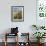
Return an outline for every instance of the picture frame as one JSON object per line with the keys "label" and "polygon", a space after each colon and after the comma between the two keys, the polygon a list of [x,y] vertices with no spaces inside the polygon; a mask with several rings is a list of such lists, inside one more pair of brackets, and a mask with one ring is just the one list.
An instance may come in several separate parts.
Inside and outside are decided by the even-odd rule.
{"label": "picture frame", "polygon": [[24,20],[24,6],[11,6],[11,21],[14,22],[23,22]]}
{"label": "picture frame", "polygon": [[37,0],[36,3],[36,12],[37,10],[36,15],[36,24],[39,25],[44,25],[42,26],[46,25],[45,22],[46,24],[46,0]]}
{"label": "picture frame", "polygon": [[40,18],[46,18],[46,3],[45,5],[46,1],[42,0],[37,0],[37,3],[36,1],[37,4],[36,5],[37,9],[36,7],[37,11],[37,16]]}

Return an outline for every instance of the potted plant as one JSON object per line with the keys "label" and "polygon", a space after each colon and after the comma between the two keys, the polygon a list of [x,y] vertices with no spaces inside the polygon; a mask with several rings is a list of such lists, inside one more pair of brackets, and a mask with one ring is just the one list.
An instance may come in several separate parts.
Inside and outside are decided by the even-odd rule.
{"label": "potted plant", "polygon": [[39,29],[37,25],[33,25],[31,26],[37,30]]}
{"label": "potted plant", "polygon": [[41,26],[33,25],[31,26],[37,30],[41,29],[45,29],[45,26]]}
{"label": "potted plant", "polygon": [[41,26],[40,29],[45,29],[45,26]]}
{"label": "potted plant", "polygon": [[44,32],[36,32],[33,34],[37,39],[38,43],[40,43],[40,40],[44,37],[46,33]]}

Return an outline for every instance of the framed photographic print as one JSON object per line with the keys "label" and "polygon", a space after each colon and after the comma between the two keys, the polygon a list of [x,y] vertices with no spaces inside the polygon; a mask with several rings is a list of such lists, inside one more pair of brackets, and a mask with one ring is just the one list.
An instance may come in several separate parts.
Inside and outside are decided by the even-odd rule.
{"label": "framed photographic print", "polygon": [[37,12],[36,17],[36,24],[39,25],[44,25],[42,26],[46,25],[45,22],[46,24],[46,0],[37,0],[36,8],[37,10],[36,14]]}
{"label": "framed photographic print", "polygon": [[46,0],[37,0],[37,14],[39,17],[40,18],[46,18]]}
{"label": "framed photographic print", "polygon": [[24,6],[11,6],[11,21],[14,22],[20,22],[24,21]]}

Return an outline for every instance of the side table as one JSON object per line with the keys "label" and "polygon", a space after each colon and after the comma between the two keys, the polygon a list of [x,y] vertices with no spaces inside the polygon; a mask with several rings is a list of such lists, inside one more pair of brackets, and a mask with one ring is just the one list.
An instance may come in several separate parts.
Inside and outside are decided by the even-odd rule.
{"label": "side table", "polygon": [[[14,33],[16,34],[6,33],[5,36],[5,46],[7,46],[7,38],[11,38],[10,37],[11,36],[15,36],[17,37],[16,41],[17,39],[17,41],[15,46],[19,46],[18,45],[18,34]],[[8,37],[7,37],[7,36],[8,36]]]}

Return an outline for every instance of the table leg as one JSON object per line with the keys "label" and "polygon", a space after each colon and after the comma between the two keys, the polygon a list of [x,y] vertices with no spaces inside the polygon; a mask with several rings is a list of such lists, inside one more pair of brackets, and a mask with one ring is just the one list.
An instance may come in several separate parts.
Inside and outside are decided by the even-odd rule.
{"label": "table leg", "polygon": [[18,46],[18,33],[17,35],[17,46]]}
{"label": "table leg", "polygon": [[5,46],[7,46],[7,36],[5,34]]}

